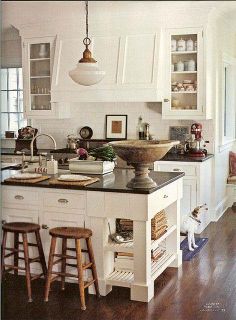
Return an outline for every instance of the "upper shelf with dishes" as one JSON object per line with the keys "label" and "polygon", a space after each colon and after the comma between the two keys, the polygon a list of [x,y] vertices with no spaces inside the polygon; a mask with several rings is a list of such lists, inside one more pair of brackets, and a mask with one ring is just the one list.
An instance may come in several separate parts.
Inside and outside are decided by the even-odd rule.
{"label": "upper shelf with dishes", "polygon": [[38,43],[34,44],[30,44],[30,82],[31,110],[51,110],[50,101],[50,89],[51,83],[50,79],[51,75],[50,66],[50,43]]}
{"label": "upper shelf with dishes", "polygon": [[202,95],[201,89],[203,84],[202,75],[203,77],[203,47],[202,30],[198,28],[189,29],[168,29],[166,37],[167,46],[166,47],[167,52],[166,79],[166,93],[164,101],[164,106],[163,110],[164,118],[190,118],[197,115],[202,116],[203,112]]}

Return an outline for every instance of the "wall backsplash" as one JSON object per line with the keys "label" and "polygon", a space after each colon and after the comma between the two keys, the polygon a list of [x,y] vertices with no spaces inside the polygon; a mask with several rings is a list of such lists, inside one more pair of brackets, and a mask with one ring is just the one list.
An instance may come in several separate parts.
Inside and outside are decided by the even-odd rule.
{"label": "wall backsplash", "polygon": [[[106,114],[128,114],[128,138],[132,139],[136,138],[137,131],[138,118],[141,114],[144,122],[148,122],[150,125],[150,133],[153,134],[156,139],[167,139],[169,136],[169,126],[190,125],[192,124],[194,120],[162,120],[161,115],[161,103],[124,103],[118,102],[120,103],[93,103],[71,104],[71,119],[62,120],[51,119],[45,120],[33,120],[33,126],[37,127],[41,133],[47,133],[52,135],[56,140],[58,148],[62,148],[66,146],[67,134],[78,134],[81,127],[86,126],[90,126],[93,131],[93,138],[105,138],[105,118]],[[203,124],[204,132],[204,137],[206,140],[210,140],[211,143],[208,148],[209,152],[213,152],[212,145],[213,137],[211,135],[213,131],[213,123],[212,119],[207,121],[199,121]],[[42,137],[38,142],[38,146],[42,148],[51,147],[50,141]]]}

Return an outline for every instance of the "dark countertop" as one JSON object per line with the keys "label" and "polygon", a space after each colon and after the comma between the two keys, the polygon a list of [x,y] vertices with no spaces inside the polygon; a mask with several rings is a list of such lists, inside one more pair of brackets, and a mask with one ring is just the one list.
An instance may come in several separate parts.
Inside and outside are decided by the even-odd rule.
{"label": "dark countertop", "polygon": [[[183,155],[171,153],[167,153],[160,161],[172,161],[191,162],[203,162],[215,156],[212,154],[206,154],[208,155],[204,158],[196,158],[190,157],[187,155]],[[14,155],[18,156],[14,152],[14,148],[2,148],[1,150],[1,154],[4,155]],[[54,150],[50,149],[40,149],[39,148],[38,153],[42,153],[45,152],[49,154],[50,154],[50,151],[54,152]],[[65,152],[66,149],[60,149],[64,152]],[[30,152],[29,152],[24,154],[29,155],[30,155]],[[19,153],[18,155],[21,156]]]}
{"label": "dark countertop", "polygon": [[213,157],[215,156],[212,154],[208,154],[203,158],[193,157],[187,156],[189,155],[184,155],[169,153],[168,153],[160,160],[158,161],[172,161],[189,162],[203,162]]}
{"label": "dark countertop", "polygon": [[[17,156],[21,156],[21,154],[14,153],[14,150],[16,149],[12,148],[1,148],[1,155],[8,155]],[[40,153],[50,153],[51,149],[38,149],[38,154],[34,154],[34,155],[38,155]],[[30,155],[30,151],[26,152],[25,151],[25,155]]]}
{"label": "dark countertop", "polygon": [[[68,185],[56,186],[50,185],[48,180],[33,184],[26,183],[22,184],[19,181],[13,184],[8,182],[3,182],[3,180],[8,178],[20,171],[10,170],[6,170],[2,171],[2,185],[14,185],[26,187],[37,187],[50,188],[63,189],[84,190],[91,191],[114,192],[126,193],[145,194],[150,194],[179,179],[184,176],[184,172],[159,172],[151,171],[150,175],[157,184],[157,187],[148,190],[142,189],[131,189],[126,187],[127,182],[134,176],[133,170],[129,169],[116,169],[111,173],[103,175],[89,175],[91,176],[100,178],[100,181],[85,187],[74,186]],[[52,175],[53,179],[59,175]]]}

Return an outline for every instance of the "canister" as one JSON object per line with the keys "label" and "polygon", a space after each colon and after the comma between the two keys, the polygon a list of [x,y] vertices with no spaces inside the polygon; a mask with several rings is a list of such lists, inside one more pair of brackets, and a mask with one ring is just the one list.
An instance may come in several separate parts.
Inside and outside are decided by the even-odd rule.
{"label": "canister", "polygon": [[181,61],[180,60],[177,64],[177,70],[175,70],[179,72],[184,71],[184,63]]}
{"label": "canister", "polygon": [[177,50],[180,51],[185,51],[186,49],[186,41],[181,38],[182,39],[178,40],[177,45]]}
{"label": "canister", "polygon": [[171,42],[171,51],[176,51],[176,47],[177,41],[174,39],[172,39]]}
{"label": "canister", "polygon": [[196,69],[196,64],[194,60],[192,59],[188,61],[188,71],[195,71]]}
{"label": "canister", "polygon": [[186,50],[189,51],[193,51],[194,45],[193,41],[191,38],[187,40],[186,45]]}

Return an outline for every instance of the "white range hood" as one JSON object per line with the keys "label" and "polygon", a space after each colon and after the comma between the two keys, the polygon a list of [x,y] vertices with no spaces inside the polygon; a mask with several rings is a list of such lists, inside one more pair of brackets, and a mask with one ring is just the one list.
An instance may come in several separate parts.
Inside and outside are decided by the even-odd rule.
{"label": "white range hood", "polygon": [[136,101],[149,102],[162,100],[161,87],[161,72],[160,68],[161,56],[161,50],[160,46],[161,40],[161,32],[156,33],[117,35],[100,35],[92,38],[91,50],[96,59],[99,63],[100,68],[105,70],[106,74],[104,78],[100,83],[87,87],[77,84],[69,77],[68,73],[76,64],[84,49],[82,36],[77,38],[61,38],[57,37],[54,58],[52,83],[51,94],[52,102],[109,102]]}

